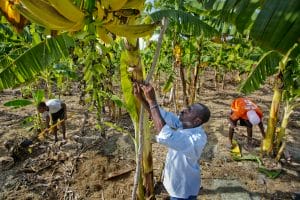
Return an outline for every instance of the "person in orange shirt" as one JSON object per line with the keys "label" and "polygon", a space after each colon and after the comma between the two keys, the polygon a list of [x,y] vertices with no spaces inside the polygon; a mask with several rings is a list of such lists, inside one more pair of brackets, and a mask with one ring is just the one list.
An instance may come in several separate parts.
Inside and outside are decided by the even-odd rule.
{"label": "person in orange shirt", "polygon": [[241,126],[246,126],[247,128],[247,143],[251,148],[252,142],[252,132],[253,132],[252,128],[254,125],[258,125],[262,134],[263,138],[265,137],[265,133],[264,128],[262,121],[263,114],[260,108],[248,98],[237,98],[232,102],[231,107],[231,113],[229,117],[229,138],[231,146],[233,146],[232,142],[234,130],[237,126],[237,122],[239,121]]}

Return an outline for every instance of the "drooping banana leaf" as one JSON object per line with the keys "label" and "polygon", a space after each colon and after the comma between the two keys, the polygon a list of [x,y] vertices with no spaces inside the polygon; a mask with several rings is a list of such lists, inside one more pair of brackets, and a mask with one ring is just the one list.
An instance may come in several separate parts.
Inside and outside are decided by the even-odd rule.
{"label": "drooping banana leaf", "polygon": [[[251,30],[251,36],[259,42],[261,46],[266,47],[270,49],[274,49],[282,53],[282,54],[286,54],[291,47],[296,43],[300,42],[299,38],[300,28],[300,0],[288,0],[284,1],[280,0],[265,0],[260,12],[259,13]],[[298,44],[298,48],[293,51],[292,57],[300,53],[300,49]]]}
{"label": "drooping banana leaf", "polygon": [[256,66],[251,72],[248,77],[242,84],[239,89],[242,93],[248,94],[258,89],[263,84],[267,77],[272,75],[276,73],[278,70],[278,64],[282,57],[276,52],[274,51],[269,51],[261,57],[261,58]]}
{"label": "drooping banana leaf", "polygon": [[65,34],[63,34],[53,38],[49,38],[45,40],[33,47],[29,49],[24,53],[3,69],[0,73],[0,91],[7,88],[14,87],[22,83],[29,81],[44,69],[45,67],[64,56],[67,56],[69,47],[74,46],[74,42],[73,39]]}
{"label": "drooping banana leaf", "polygon": [[150,14],[151,19],[156,22],[161,21],[164,16],[170,20],[170,24],[175,22],[177,26],[178,24],[179,30],[177,30],[181,33],[189,35],[192,33],[194,35],[198,36],[202,34],[203,34],[208,37],[218,35],[218,31],[200,19],[199,16],[195,16],[187,12],[186,12],[179,10],[160,10]]}
{"label": "drooping banana leaf", "polygon": [[[243,33],[246,31],[250,30],[250,36],[259,43],[261,47],[273,50],[276,50],[282,54],[286,54],[293,45],[300,42],[299,38],[300,26],[300,1],[296,0],[285,0],[287,1],[279,0],[229,0],[204,0],[203,7],[210,11],[211,16],[222,21],[230,23],[236,26],[238,31]],[[291,56],[294,57],[298,55],[300,51],[300,47],[298,46]]]}
{"label": "drooping banana leaf", "polygon": [[132,74],[133,73],[128,72],[128,65],[135,62],[135,66],[138,66],[138,59],[137,61],[138,56],[133,54],[132,53],[127,51],[123,51],[121,54],[121,61],[120,68],[121,78],[121,82],[123,94],[125,98],[125,104],[128,112],[135,126],[137,126],[138,120],[139,119],[138,114],[138,108],[136,100],[134,95],[133,94],[133,86],[131,78]]}

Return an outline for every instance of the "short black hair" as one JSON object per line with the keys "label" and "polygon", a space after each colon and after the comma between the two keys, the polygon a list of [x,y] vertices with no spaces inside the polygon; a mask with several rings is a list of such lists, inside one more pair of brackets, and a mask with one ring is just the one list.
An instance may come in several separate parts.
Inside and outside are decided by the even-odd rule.
{"label": "short black hair", "polygon": [[205,105],[201,103],[196,103],[199,104],[201,106],[200,113],[201,113],[200,116],[201,114],[202,124],[203,124],[209,121],[211,113],[210,112],[209,108]]}
{"label": "short black hair", "polygon": [[46,108],[47,107],[46,103],[42,101],[42,102],[39,103],[37,107],[38,109],[42,108]]}

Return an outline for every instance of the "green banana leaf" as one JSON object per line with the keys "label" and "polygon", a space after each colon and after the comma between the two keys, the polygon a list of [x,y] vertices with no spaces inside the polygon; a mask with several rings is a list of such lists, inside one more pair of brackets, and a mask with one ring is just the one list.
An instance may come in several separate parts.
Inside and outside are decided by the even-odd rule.
{"label": "green banana leaf", "polygon": [[116,95],[111,95],[111,98],[110,99],[119,107],[125,107],[125,106],[121,98]]}
{"label": "green banana leaf", "polygon": [[218,31],[203,21],[201,20],[199,16],[195,16],[190,13],[179,10],[169,10],[165,9],[167,10],[160,10],[150,14],[150,18],[151,17],[153,21],[160,21],[165,17],[169,19],[170,21],[170,25],[171,23],[175,23],[179,28],[178,32],[179,31],[180,33],[189,35],[191,34],[197,36],[204,34],[205,36],[209,37],[219,35]]}
{"label": "green banana leaf", "polygon": [[250,161],[254,161],[258,162],[259,166],[262,166],[262,162],[260,158],[257,156],[250,154],[248,155],[238,156],[232,155],[233,160],[238,161],[244,161],[242,160]]}
{"label": "green banana leaf", "polygon": [[16,108],[25,107],[23,106],[31,105],[32,103],[32,101],[25,99],[19,99],[15,100],[9,101],[5,103],[4,102],[4,106]]}
{"label": "green banana leaf", "polygon": [[171,73],[168,78],[166,82],[163,87],[163,92],[167,93],[168,92],[170,91],[173,86],[174,76],[174,75],[175,74]]}
{"label": "green banana leaf", "polygon": [[264,167],[260,167],[259,166],[258,171],[264,174],[269,178],[276,179],[282,172],[282,170],[280,169],[268,169]]}
{"label": "green banana leaf", "polygon": [[[238,28],[237,29],[240,33],[248,32],[252,38],[258,42],[261,47],[277,51],[284,55],[295,43],[299,43],[300,21],[300,1],[296,0],[253,0],[208,0],[203,2],[203,7],[210,11],[210,16],[211,16],[221,21],[230,23]],[[298,46],[291,56],[296,57],[300,52],[300,47]],[[220,24],[220,22],[214,24]]]}
{"label": "green banana leaf", "polygon": [[[299,43],[300,23],[300,0],[284,0],[286,1],[278,0],[265,0],[252,28],[251,29],[251,35],[255,40],[259,42],[261,46],[271,49],[275,49],[285,55],[291,47],[296,43]],[[300,53],[300,49],[298,44],[298,48],[294,50],[291,56],[294,57]]]}
{"label": "green banana leaf", "polygon": [[278,177],[282,172],[282,170],[280,169],[268,169],[265,167],[264,167],[262,162],[260,158],[257,156],[251,154],[247,155],[243,155],[242,157],[231,154],[233,159],[233,160],[238,161],[244,161],[242,160],[250,161],[254,161],[258,162],[259,168],[258,166],[258,171],[261,173],[265,174],[268,177],[274,179]]}
{"label": "green banana leaf", "polygon": [[121,54],[121,62],[120,66],[121,80],[121,84],[124,97],[125,101],[126,108],[132,120],[135,125],[136,126],[139,120],[137,103],[134,95],[133,94],[133,85],[131,79],[132,74],[128,72],[128,63],[136,63],[136,67],[138,65],[138,61],[137,58],[140,58],[135,53],[124,50]]}
{"label": "green banana leaf", "polygon": [[44,90],[37,90],[33,92],[32,91],[32,96],[34,100],[34,102],[36,106],[44,99],[45,95],[45,94]]}
{"label": "green banana leaf", "polygon": [[273,51],[268,51],[270,52],[265,53],[258,62],[257,66],[252,70],[247,78],[241,85],[239,89],[242,93],[248,94],[258,89],[264,83],[267,78],[268,77],[278,72],[278,65],[282,57],[277,52]]}
{"label": "green banana leaf", "polygon": [[47,66],[55,61],[56,61],[63,57],[68,55],[68,48],[74,46],[74,42],[73,39],[65,34],[63,34],[53,38],[49,38],[45,40],[33,47],[29,49],[21,55],[11,63],[5,67],[3,69],[0,73],[0,91],[4,89],[14,87],[22,83],[28,82],[44,69]]}

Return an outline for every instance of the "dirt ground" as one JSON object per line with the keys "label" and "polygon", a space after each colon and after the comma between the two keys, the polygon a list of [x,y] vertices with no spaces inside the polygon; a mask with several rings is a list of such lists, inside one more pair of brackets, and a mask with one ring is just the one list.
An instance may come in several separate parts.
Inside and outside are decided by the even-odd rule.
{"label": "dirt ground", "polygon": [[[75,93],[70,96],[63,96],[62,99],[67,103],[69,116],[67,123],[67,143],[59,142],[55,144],[53,136],[47,136],[45,140],[34,144],[31,153],[22,157],[19,161],[13,162],[7,158],[10,154],[5,147],[6,142],[10,140],[16,142],[20,141],[25,137],[30,137],[31,133],[22,124],[25,118],[34,114],[36,109],[32,106],[16,109],[4,107],[3,103],[20,97],[20,93],[16,90],[8,90],[0,93],[0,157],[12,162],[11,166],[0,169],[0,199],[22,199],[26,200],[35,199],[110,199],[130,199],[133,186],[133,180],[135,169],[135,156],[133,143],[129,137],[114,129],[106,127],[104,132],[96,128],[96,116],[94,112],[89,112],[83,130],[85,107],[78,104],[79,98]],[[202,87],[198,92],[197,99],[208,106],[212,113],[211,119],[205,126],[209,141],[206,147],[201,160],[202,170],[202,184],[203,188],[200,192],[198,199],[226,199],[223,194],[237,193],[237,187],[225,188],[233,181],[237,182],[239,192],[249,193],[261,199],[297,199],[296,194],[300,192],[300,134],[300,110],[296,110],[291,117],[288,128],[288,149],[292,156],[292,163],[283,162],[273,167],[282,169],[280,176],[274,180],[257,171],[258,163],[251,161],[233,161],[227,146],[228,124],[226,119],[232,99],[240,95],[235,89],[238,85],[228,80],[225,85],[225,89],[215,88],[210,72],[205,72],[210,76],[202,75]],[[272,88],[267,85],[262,89],[248,96],[259,105],[267,117],[272,98]],[[154,143],[153,148],[153,162],[155,182],[159,182],[162,169],[167,149]],[[133,127],[128,115],[124,111],[122,116],[114,122],[127,131],[133,133]],[[234,137],[243,146],[246,140],[246,129],[240,128]],[[168,195],[157,183],[156,199],[164,199]],[[248,152],[243,148],[244,155],[250,154],[259,156],[259,146]],[[255,127],[253,136],[259,141],[261,137],[258,127]],[[214,187],[215,181],[223,181],[224,187]],[[173,111],[173,105],[167,105],[166,109]],[[159,95],[158,99],[162,105],[163,98]],[[266,116],[263,124],[267,124]],[[265,164],[270,160],[266,159]]]}

